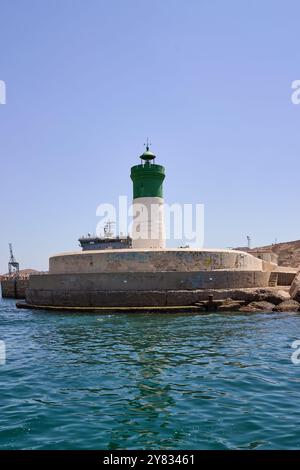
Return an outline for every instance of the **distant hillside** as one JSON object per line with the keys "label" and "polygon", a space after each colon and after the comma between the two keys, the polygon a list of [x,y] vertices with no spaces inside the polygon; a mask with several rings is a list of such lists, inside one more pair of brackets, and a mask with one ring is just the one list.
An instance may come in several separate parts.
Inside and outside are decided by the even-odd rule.
{"label": "distant hillside", "polygon": [[[38,273],[39,271],[32,269],[24,269],[19,271],[19,275],[22,277],[26,277],[30,275],[31,274]],[[0,279],[2,275],[3,277],[8,275],[8,273],[1,275],[0,274]]]}
{"label": "distant hillside", "polygon": [[295,240],[297,241],[293,241],[264,246],[262,247],[257,247],[247,251],[270,250],[278,255],[278,264],[281,266],[287,266],[296,268],[300,268],[300,240]]}

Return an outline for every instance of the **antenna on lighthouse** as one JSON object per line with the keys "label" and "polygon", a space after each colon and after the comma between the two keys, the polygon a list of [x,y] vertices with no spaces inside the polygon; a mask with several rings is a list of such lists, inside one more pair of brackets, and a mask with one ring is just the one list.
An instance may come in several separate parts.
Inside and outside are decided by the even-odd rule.
{"label": "antenna on lighthouse", "polygon": [[149,151],[150,147],[152,144],[153,143],[149,142],[149,140],[148,136],[145,144],[144,142],[144,146],[146,146],[146,151]]}

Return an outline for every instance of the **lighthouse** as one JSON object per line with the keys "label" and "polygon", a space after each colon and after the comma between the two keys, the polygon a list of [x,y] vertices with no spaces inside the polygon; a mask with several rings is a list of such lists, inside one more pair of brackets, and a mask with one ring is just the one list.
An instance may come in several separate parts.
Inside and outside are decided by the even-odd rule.
{"label": "lighthouse", "polygon": [[141,249],[165,249],[165,244],[164,206],[163,191],[163,183],[165,176],[165,168],[154,163],[156,156],[150,151],[148,142],[147,140],[146,151],[140,156],[141,164],[131,167],[131,177],[133,184],[133,203],[132,248]]}

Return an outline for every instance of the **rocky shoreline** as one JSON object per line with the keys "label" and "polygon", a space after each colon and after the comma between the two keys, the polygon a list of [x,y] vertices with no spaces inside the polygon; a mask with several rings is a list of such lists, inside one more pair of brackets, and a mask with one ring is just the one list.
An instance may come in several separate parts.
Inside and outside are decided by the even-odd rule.
{"label": "rocky shoreline", "polygon": [[290,288],[282,287],[267,288],[247,289],[236,289],[223,291],[217,290],[209,292],[208,296],[208,300],[202,300],[196,303],[199,308],[204,311],[236,312],[253,313],[262,311],[265,312],[296,312],[300,311],[300,270],[296,276]]}
{"label": "rocky shoreline", "polygon": [[[175,308],[190,308],[198,311],[255,313],[256,312],[296,312],[300,311],[300,270],[295,277],[291,286],[283,286],[259,288],[212,289],[185,290],[169,291],[166,293],[153,291],[147,292],[148,298],[146,309],[152,307],[157,310],[160,307],[164,310]],[[112,295],[111,303],[98,303],[103,308],[125,308],[126,306],[120,303],[114,292],[110,292]],[[126,295],[135,295],[135,308],[141,308],[142,304],[136,301],[139,300],[145,303],[144,292],[127,292]],[[167,302],[158,304],[157,300],[156,294],[165,295]],[[67,303],[65,305],[57,306],[57,308],[74,308]],[[92,305],[88,306],[77,306],[77,307],[93,310]],[[25,303],[20,303],[19,307],[24,308]],[[28,307],[37,307],[29,302]],[[127,308],[131,308],[128,304]],[[45,308],[46,303],[42,308]]]}
{"label": "rocky shoreline", "polygon": [[300,303],[291,299],[282,301],[277,304],[275,304],[266,300],[254,301],[248,303],[243,300],[234,300],[230,298],[223,300],[213,300],[213,297],[211,300],[198,302],[196,305],[198,306],[200,311],[209,311],[232,312],[242,312],[246,313],[267,312],[295,312],[300,311]]}

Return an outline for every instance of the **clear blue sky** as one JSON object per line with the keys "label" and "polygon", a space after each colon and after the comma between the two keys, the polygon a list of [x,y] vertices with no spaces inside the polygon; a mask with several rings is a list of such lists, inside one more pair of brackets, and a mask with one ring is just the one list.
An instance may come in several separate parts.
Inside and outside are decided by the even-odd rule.
{"label": "clear blue sky", "polygon": [[97,222],[95,211],[99,202],[116,202],[119,193],[131,196],[130,165],[138,163],[137,156],[142,152],[145,139],[149,135],[159,162],[166,165],[165,198],[168,202],[205,203],[205,247],[225,247],[245,244],[246,235],[250,234],[255,245],[300,238],[299,195],[300,155],[300,107],[291,103],[291,82],[300,78],[299,26],[300,6],[299,1],[181,0],[88,0],[0,0],[0,78],[7,84],[7,104],[0,106],[0,167],[1,189],[0,272],[7,271],[8,243],[13,242],[16,256],[24,267],[47,269],[48,257],[53,253],[76,249],[78,236],[94,230]]}

